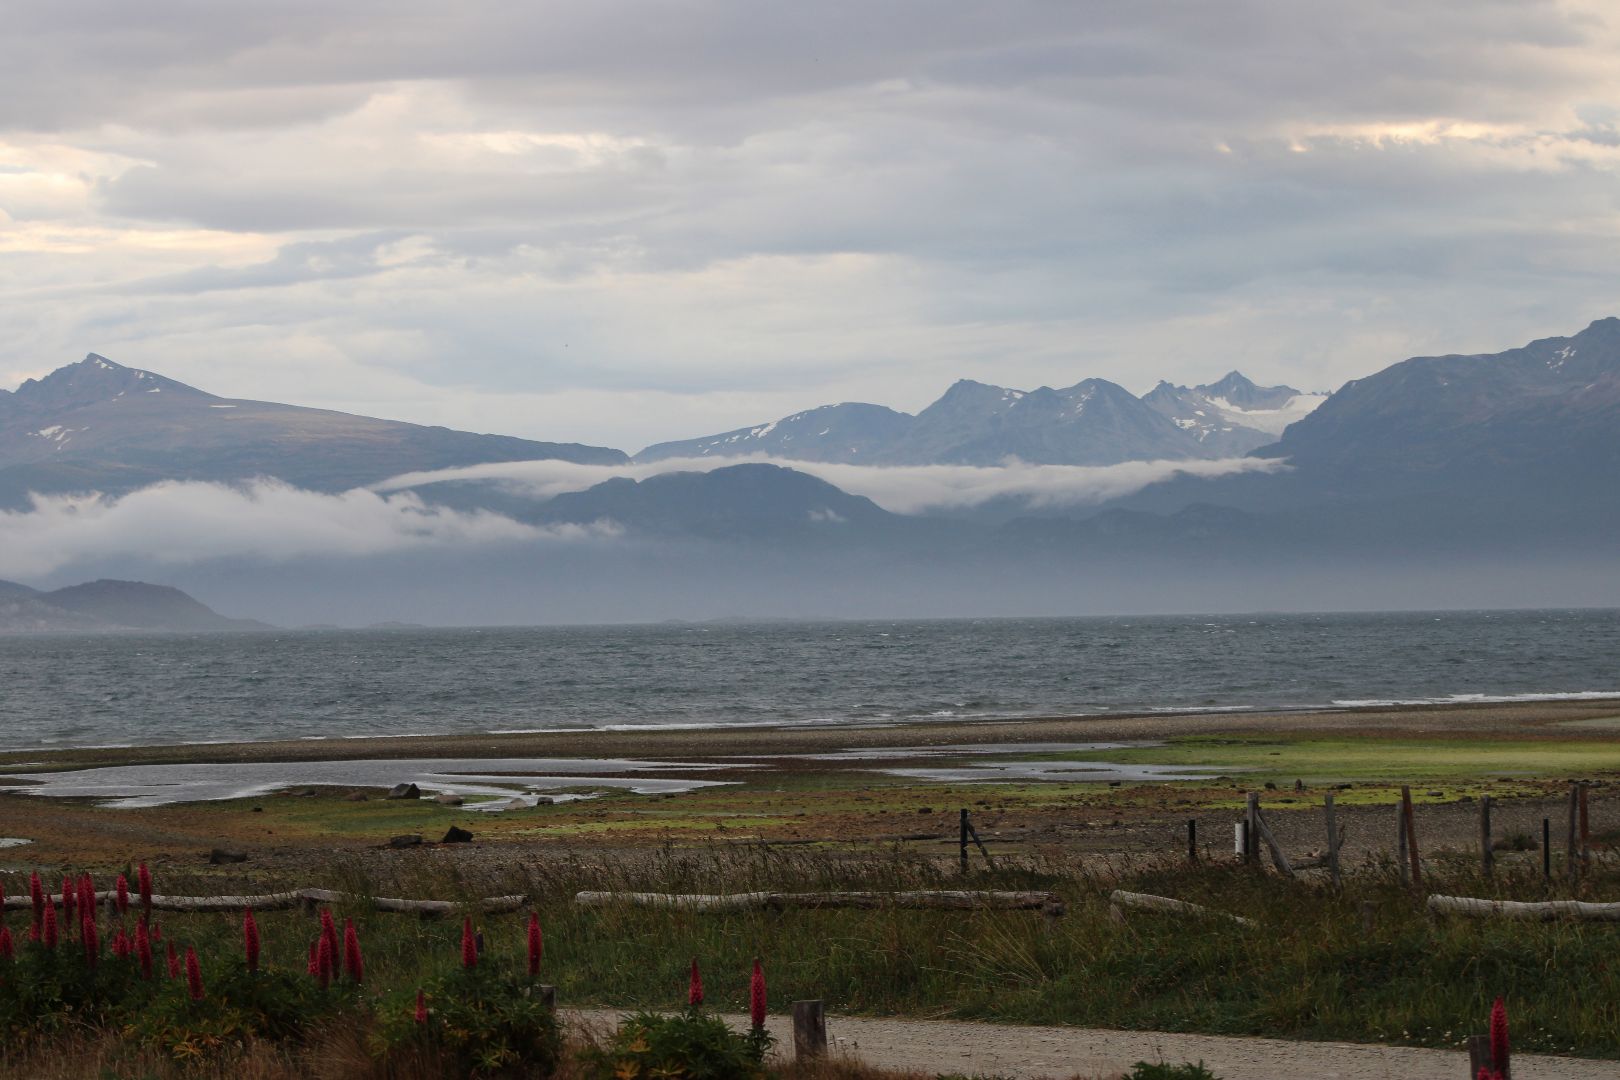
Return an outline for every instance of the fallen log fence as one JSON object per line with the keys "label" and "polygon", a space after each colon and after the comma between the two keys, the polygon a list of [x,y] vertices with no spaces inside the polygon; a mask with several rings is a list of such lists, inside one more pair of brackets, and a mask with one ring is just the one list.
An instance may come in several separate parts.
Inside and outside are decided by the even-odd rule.
{"label": "fallen log fence", "polygon": [[1125,909],[1130,908],[1180,916],[1227,920],[1246,927],[1253,927],[1257,925],[1253,920],[1188,902],[1160,896],[1116,890],[1109,895],[1111,911],[1117,921],[1123,921]]}
{"label": "fallen log fence", "polygon": [[1603,903],[1566,900],[1523,902],[1437,895],[1430,895],[1427,900],[1427,909],[1435,915],[1475,918],[1497,918],[1528,921],[1552,921],[1560,919],[1571,919],[1585,921],[1620,921],[1620,903]]}
{"label": "fallen log fence", "polygon": [[[415,915],[426,918],[444,917],[473,907],[489,915],[518,911],[529,898],[523,895],[492,897],[466,902],[375,897],[314,888],[252,895],[229,895],[208,897],[153,895],[150,902],[153,910],[178,913],[238,912],[247,908],[262,912],[354,902],[363,903],[378,911]],[[31,910],[33,901],[27,895],[5,897],[4,910]],[[116,904],[116,892],[104,891],[95,894],[98,905]],[[57,906],[61,906],[61,897],[52,895],[47,898]],[[131,907],[140,907],[139,901],[131,898]]]}
{"label": "fallen log fence", "polygon": [[1056,893],[1041,891],[1007,891],[933,890],[892,892],[858,891],[798,893],[760,892],[725,894],[683,894],[581,891],[573,900],[580,907],[629,906],[715,912],[762,910],[853,908],[859,909],[904,908],[962,910],[1039,910],[1051,915],[1062,915],[1066,909],[1063,899]]}

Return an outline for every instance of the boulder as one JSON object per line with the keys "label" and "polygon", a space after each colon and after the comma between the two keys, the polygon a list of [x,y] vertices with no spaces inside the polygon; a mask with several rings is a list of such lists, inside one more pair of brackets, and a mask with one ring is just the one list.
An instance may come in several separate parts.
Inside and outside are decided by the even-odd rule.
{"label": "boulder", "polygon": [[468,843],[474,839],[472,833],[459,827],[451,826],[440,842],[445,844]]}
{"label": "boulder", "polygon": [[450,806],[459,806],[463,805],[464,801],[463,797],[452,792],[443,792],[434,797],[433,801],[439,805]]}
{"label": "boulder", "polygon": [[421,794],[419,787],[413,783],[402,783],[392,788],[386,797],[390,799],[419,799]]}
{"label": "boulder", "polygon": [[217,847],[210,851],[209,861],[211,865],[218,865],[244,863],[248,860],[248,855],[243,852]]}
{"label": "boulder", "polygon": [[389,838],[388,844],[389,848],[402,849],[420,846],[423,842],[423,837],[419,834],[404,834]]}

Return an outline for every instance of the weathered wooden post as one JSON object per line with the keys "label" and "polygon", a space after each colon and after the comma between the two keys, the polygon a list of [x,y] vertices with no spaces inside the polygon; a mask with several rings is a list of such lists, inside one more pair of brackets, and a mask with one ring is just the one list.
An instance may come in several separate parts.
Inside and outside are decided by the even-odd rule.
{"label": "weathered wooden post", "polygon": [[1421,861],[1415,831],[1415,819],[1409,786],[1402,786],[1402,815],[1408,852],[1411,865],[1411,882],[1414,887],[1421,889],[1422,885]]}
{"label": "weathered wooden post", "polygon": [[538,992],[541,1003],[547,1009],[554,1012],[556,1008],[556,986],[543,984],[538,987]]}
{"label": "weathered wooden post", "polygon": [[1489,794],[1481,796],[1480,801],[1481,864],[1483,874],[1488,877],[1492,875],[1494,870],[1494,856],[1491,817],[1492,798]]}
{"label": "weathered wooden post", "polygon": [[965,808],[961,808],[960,814],[959,857],[960,873],[966,875],[969,871],[968,839],[969,825],[968,821],[969,811]]}
{"label": "weathered wooden post", "polygon": [[1589,873],[1591,859],[1589,841],[1588,783],[1582,780],[1579,785],[1579,829],[1581,868],[1583,875]]}
{"label": "weathered wooden post", "polygon": [[1542,824],[1542,857],[1544,882],[1550,884],[1551,874],[1550,823],[1550,818],[1544,818]]}
{"label": "weathered wooden post", "polygon": [[[1397,803],[1396,808],[1397,813],[1396,860],[1402,885],[1410,885],[1410,872],[1408,858],[1407,844],[1408,836],[1405,823],[1404,803]],[[1403,788],[1403,794],[1409,790]]]}
{"label": "weathered wooden post", "polygon": [[1245,833],[1246,849],[1244,853],[1244,863],[1258,864],[1260,844],[1259,815],[1259,795],[1252,792],[1246,796],[1246,829]]}
{"label": "weathered wooden post", "polygon": [[1333,888],[1337,891],[1342,888],[1342,880],[1339,853],[1339,842],[1335,814],[1334,797],[1332,793],[1325,793],[1324,798],[1324,805],[1328,850],[1327,859]]}
{"label": "weathered wooden post", "polygon": [[1469,1057],[1469,1080],[1476,1080],[1482,1071],[1487,1077],[1494,1074],[1490,1039],[1490,1035],[1472,1035],[1467,1037],[1467,1046]]}
{"label": "weathered wooden post", "polygon": [[1255,824],[1270,853],[1276,869],[1285,876],[1289,878],[1295,877],[1295,872],[1277,840],[1270,830],[1263,816],[1256,806],[1255,815]]}
{"label": "weathered wooden post", "polygon": [[820,999],[793,1002],[792,1010],[795,1060],[806,1060],[825,1056],[827,1045],[824,1005]]}
{"label": "weathered wooden post", "polygon": [[1580,868],[1577,843],[1578,799],[1578,784],[1571,782],[1568,800],[1568,815],[1566,845],[1566,875],[1570,884],[1574,885],[1579,881]]}

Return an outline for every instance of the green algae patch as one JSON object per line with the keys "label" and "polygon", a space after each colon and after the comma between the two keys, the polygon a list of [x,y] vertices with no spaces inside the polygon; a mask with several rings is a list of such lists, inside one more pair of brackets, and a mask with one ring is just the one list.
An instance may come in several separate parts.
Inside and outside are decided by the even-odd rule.
{"label": "green algae patch", "polygon": [[1068,760],[1181,766],[1216,772],[1243,772],[1238,783],[1244,786],[1299,780],[1315,786],[1338,783],[1453,783],[1452,796],[1495,790],[1481,782],[1581,777],[1620,772],[1620,742],[1613,740],[1526,738],[1419,739],[1288,736],[1243,736],[1176,738],[1160,745],[1069,754]]}

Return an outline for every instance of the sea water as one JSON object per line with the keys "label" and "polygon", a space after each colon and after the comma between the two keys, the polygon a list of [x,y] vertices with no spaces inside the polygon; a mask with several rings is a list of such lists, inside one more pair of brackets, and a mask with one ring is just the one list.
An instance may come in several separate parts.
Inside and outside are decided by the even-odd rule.
{"label": "sea water", "polygon": [[10,749],[284,739],[332,739],[418,734],[743,725],[892,724],[923,720],[1195,710],[1213,711],[1323,707],[1346,703],[1519,700],[1620,694],[1620,610],[939,620],[553,628],[19,636],[0,639],[0,747]]}

